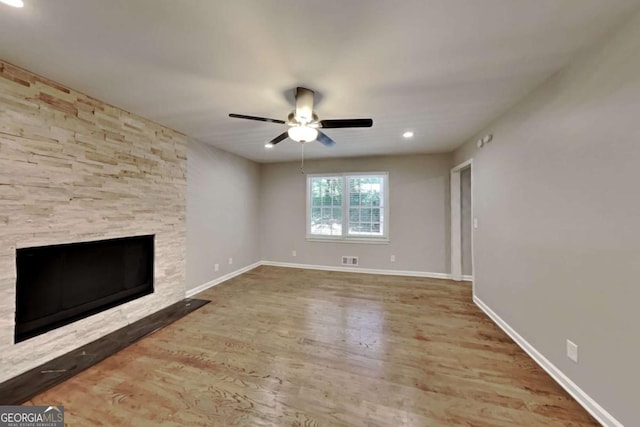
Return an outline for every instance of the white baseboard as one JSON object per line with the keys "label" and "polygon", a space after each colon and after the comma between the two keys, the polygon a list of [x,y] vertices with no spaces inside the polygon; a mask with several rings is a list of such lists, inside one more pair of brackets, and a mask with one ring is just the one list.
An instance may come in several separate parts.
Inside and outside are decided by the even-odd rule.
{"label": "white baseboard", "polygon": [[444,273],[438,273],[415,271],[392,270],[380,269],[373,269],[353,267],[331,266],[304,264],[288,263],[268,261],[262,261],[262,265],[281,267],[306,269],[344,272],[359,273],[385,275],[420,277],[443,279],[451,279],[451,275]]}
{"label": "white baseboard", "polygon": [[473,280],[473,276],[469,275],[463,275],[462,277],[462,281],[467,281],[472,282]]}
{"label": "white baseboard", "polygon": [[263,264],[261,261],[255,263],[242,268],[203,284],[195,288],[187,290],[185,296],[189,298],[212,287],[217,285],[230,279],[253,269]]}
{"label": "white baseboard", "polygon": [[474,303],[483,311],[514,341],[560,385],[582,406],[599,422],[604,426],[609,427],[625,427],[618,421],[554,365],[520,335],[482,301],[474,294],[473,299]]}
{"label": "white baseboard", "polygon": [[414,271],[371,269],[352,267],[329,266],[305,264],[287,263],[268,261],[260,261],[232,272],[201,285],[195,288],[187,290],[185,296],[188,298],[239,275],[258,267],[262,265],[281,267],[306,269],[358,273],[388,275],[434,278],[441,279],[451,279],[451,275],[444,273],[437,273]]}

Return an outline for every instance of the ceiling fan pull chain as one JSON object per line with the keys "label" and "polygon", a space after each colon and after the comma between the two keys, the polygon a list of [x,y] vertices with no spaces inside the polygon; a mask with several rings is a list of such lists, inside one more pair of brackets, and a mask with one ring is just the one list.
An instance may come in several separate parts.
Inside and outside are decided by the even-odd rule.
{"label": "ceiling fan pull chain", "polygon": [[301,163],[301,174],[305,175],[304,174],[304,144],[301,144]]}

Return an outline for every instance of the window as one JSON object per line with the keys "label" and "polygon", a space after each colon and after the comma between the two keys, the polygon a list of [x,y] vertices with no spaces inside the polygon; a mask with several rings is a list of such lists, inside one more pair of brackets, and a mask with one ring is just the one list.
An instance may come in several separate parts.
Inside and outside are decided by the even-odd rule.
{"label": "window", "polygon": [[309,175],[307,183],[307,198],[308,202],[307,217],[307,234],[309,238],[354,240],[386,240],[388,236],[388,173],[355,173],[353,174],[316,175]]}

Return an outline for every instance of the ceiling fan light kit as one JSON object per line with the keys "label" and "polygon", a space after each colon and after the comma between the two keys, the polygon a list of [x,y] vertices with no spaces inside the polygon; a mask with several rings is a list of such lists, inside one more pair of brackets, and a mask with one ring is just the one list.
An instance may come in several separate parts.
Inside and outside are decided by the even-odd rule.
{"label": "ceiling fan light kit", "polygon": [[306,126],[297,125],[289,128],[288,133],[289,138],[297,142],[305,143],[316,140],[318,136],[318,130],[312,127]]}
{"label": "ceiling fan light kit", "polygon": [[314,91],[301,87],[297,87],[295,96],[296,104],[295,110],[288,115],[287,121],[262,117],[237,114],[232,113],[228,116],[235,118],[267,122],[279,124],[286,124],[290,128],[276,137],[265,145],[265,148],[271,148],[288,137],[293,140],[302,144],[316,140],[326,146],[335,146],[335,141],[319,129],[336,128],[347,128],[372,127],[373,123],[373,119],[342,119],[320,120],[313,110],[314,100]]}

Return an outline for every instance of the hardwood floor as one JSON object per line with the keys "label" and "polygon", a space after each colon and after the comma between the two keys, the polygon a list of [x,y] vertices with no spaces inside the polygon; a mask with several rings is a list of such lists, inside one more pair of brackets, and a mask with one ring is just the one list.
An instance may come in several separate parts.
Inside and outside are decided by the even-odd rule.
{"label": "hardwood floor", "polygon": [[196,296],[213,302],[33,399],[34,404],[63,404],[68,425],[200,426],[249,425],[306,426],[325,425],[371,426],[575,426],[598,425],[586,412],[471,302],[471,285],[443,280],[277,268],[262,266]]}

